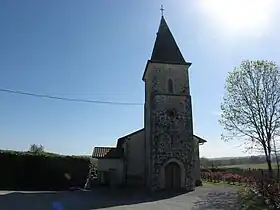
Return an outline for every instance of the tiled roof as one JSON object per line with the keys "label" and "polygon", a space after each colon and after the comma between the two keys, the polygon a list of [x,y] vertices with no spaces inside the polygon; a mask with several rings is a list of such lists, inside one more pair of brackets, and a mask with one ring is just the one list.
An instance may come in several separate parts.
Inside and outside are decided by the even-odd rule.
{"label": "tiled roof", "polygon": [[[95,158],[121,158],[123,155],[122,146],[126,138],[139,132],[145,131],[144,130],[143,128],[132,133],[118,139],[117,148],[115,147],[95,147],[93,151],[92,157]],[[195,136],[193,137],[198,139],[199,143],[203,143],[207,142],[206,140],[202,139],[202,138],[195,135],[192,136]]]}
{"label": "tiled roof", "polygon": [[121,155],[121,150],[116,149],[118,148],[110,147],[95,147],[93,151],[92,157],[95,158],[120,158],[122,154]]}
{"label": "tiled roof", "polygon": [[125,139],[131,136],[140,132],[144,132],[144,128],[137,130],[131,133],[119,138],[117,142],[117,148],[121,148],[123,144],[125,141]]}
{"label": "tiled roof", "polygon": [[[139,132],[143,132],[145,131],[143,127],[142,129],[140,129],[127,135],[122,137],[118,139],[117,146],[117,148],[121,148],[126,138],[127,138]],[[192,135],[195,137],[193,138],[197,138],[199,142],[199,143],[203,143],[207,142],[206,140],[196,135]]]}

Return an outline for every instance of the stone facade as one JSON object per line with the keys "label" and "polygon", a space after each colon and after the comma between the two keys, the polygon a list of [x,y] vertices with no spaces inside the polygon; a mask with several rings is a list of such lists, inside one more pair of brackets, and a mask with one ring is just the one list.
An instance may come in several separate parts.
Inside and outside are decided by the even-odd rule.
{"label": "stone facade", "polygon": [[184,65],[158,64],[152,63],[148,68],[145,80],[146,84],[146,116],[145,118],[146,142],[148,154],[147,155],[148,165],[150,173],[148,175],[150,187],[154,190],[158,190],[164,187],[165,180],[160,177],[166,163],[172,159],[179,163],[181,172],[183,179],[181,183],[182,187],[188,190],[193,190],[194,186],[193,174],[194,162],[194,146],[192,120],[191,98],[189,94],[189,86],[187,77],[188,66]]}

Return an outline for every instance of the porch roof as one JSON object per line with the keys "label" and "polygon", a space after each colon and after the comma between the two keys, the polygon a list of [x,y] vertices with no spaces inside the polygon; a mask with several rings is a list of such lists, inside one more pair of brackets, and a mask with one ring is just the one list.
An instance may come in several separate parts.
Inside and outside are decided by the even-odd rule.
{"label": "porch roof", "polygon": [[107,159],[116,158],[121,158],[122,156],[122,152],[118,149],[114,147],[95,147],[93,151],[92,157],[95,158],[99,159],[104,158],[104,159],[109,158]]}

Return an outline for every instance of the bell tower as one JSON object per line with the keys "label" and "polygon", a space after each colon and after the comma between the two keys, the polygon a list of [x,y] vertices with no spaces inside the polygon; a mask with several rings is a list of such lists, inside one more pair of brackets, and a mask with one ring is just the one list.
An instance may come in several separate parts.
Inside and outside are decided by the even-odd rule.
{"label": "bell tower", "polygon": [[192,63],[186,62],[169,28],[163,15],[163,8],[161,8],[162,14],[159,27],[151,57],[147,62],[144,74],[142,79],[145,83],[145,104],[144,117],[146,157],[146,185],[153,190],[158,190],[168,188],[180,188],[189,191],[194,190],[194,181],[192,177],[194,149],[192,110],[188,71]]}

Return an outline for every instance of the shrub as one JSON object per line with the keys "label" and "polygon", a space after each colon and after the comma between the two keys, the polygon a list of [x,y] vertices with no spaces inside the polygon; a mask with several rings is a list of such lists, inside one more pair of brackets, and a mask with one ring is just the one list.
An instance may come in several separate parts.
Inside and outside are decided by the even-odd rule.
{"label": "shrub", "polygon": [[70,187],[84,187],[89,170],[90,157],[70,156],[64,156],[55,154],[47,153],[18,152],[13,151],[0,151],[0,189],[21,190],[64,190]]}

